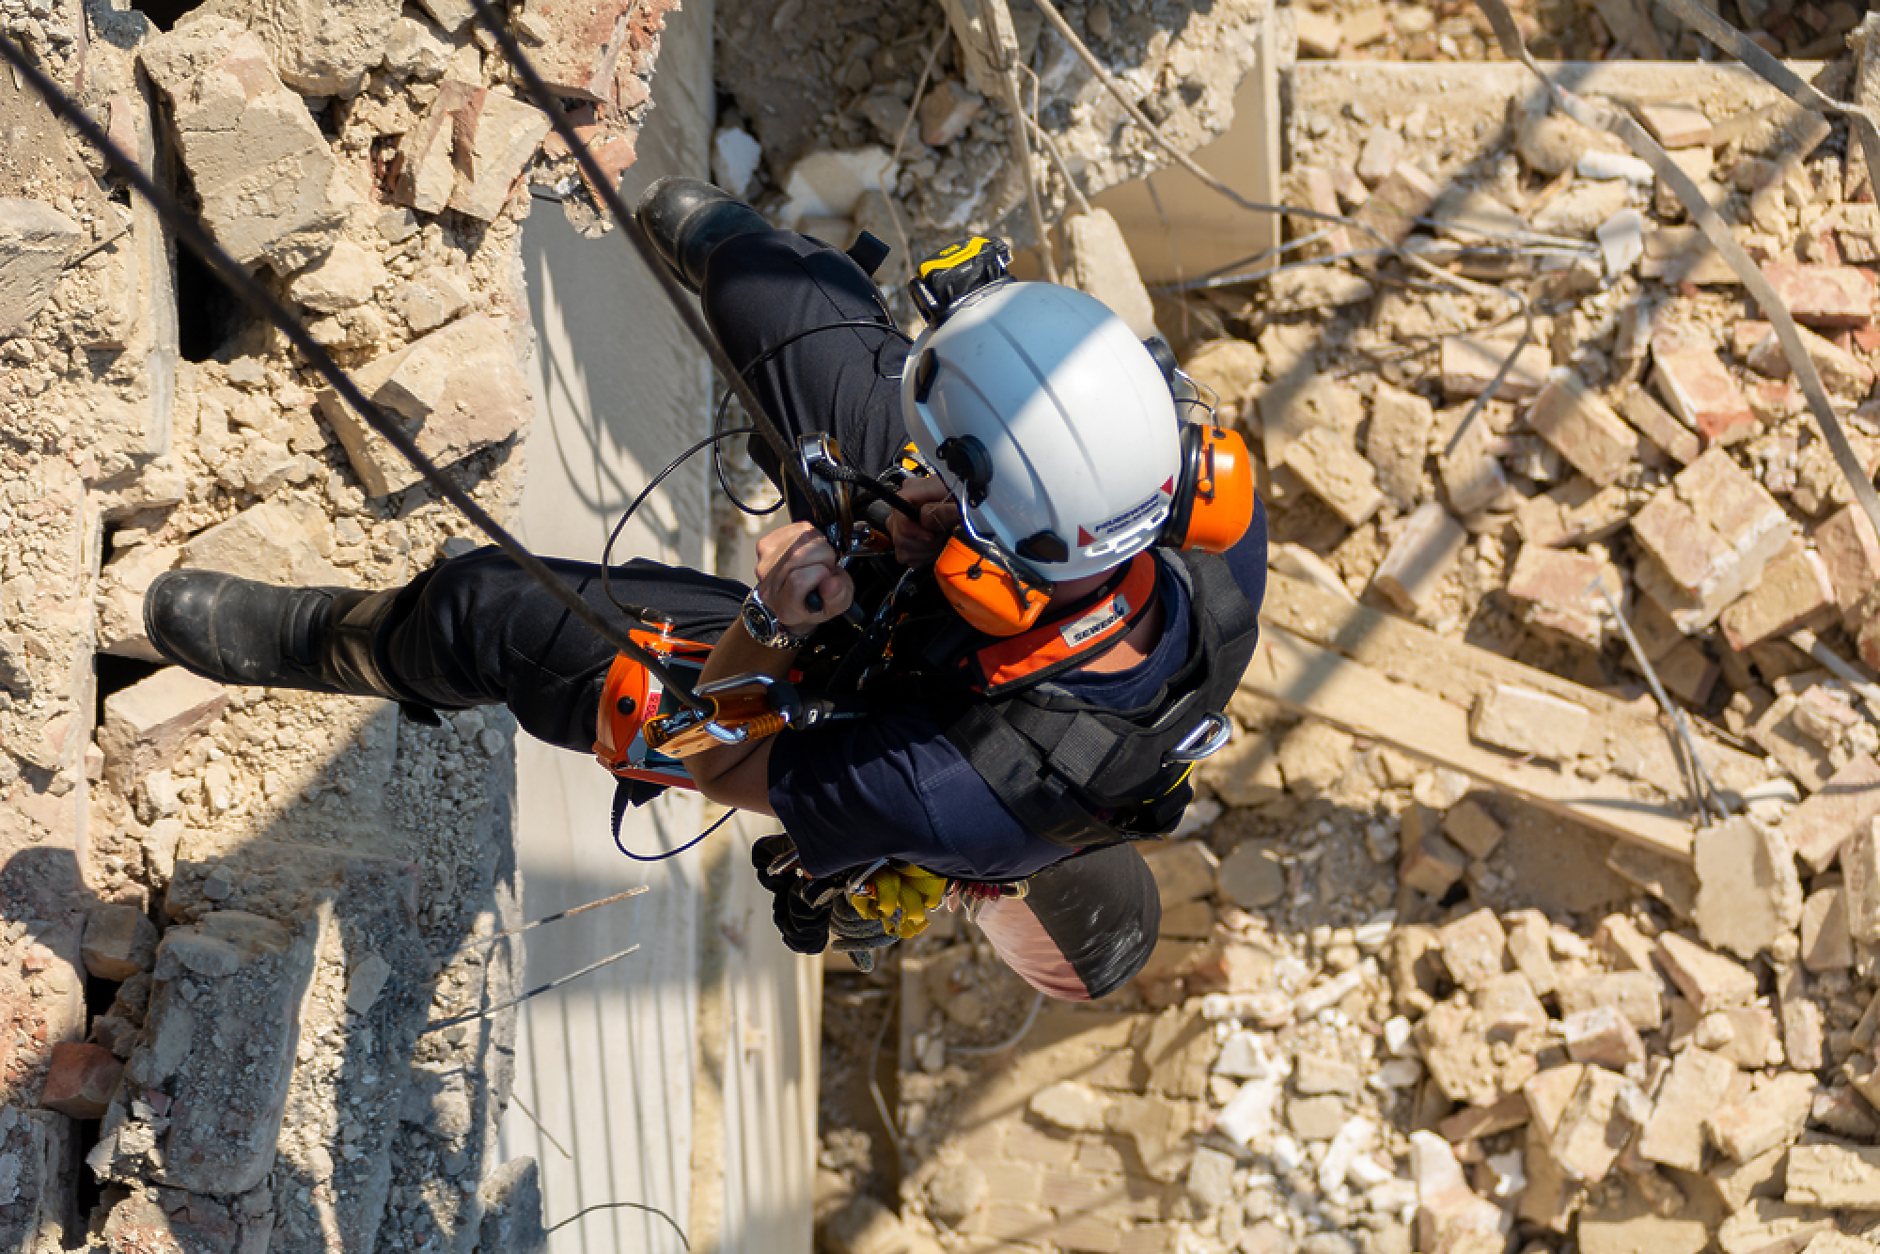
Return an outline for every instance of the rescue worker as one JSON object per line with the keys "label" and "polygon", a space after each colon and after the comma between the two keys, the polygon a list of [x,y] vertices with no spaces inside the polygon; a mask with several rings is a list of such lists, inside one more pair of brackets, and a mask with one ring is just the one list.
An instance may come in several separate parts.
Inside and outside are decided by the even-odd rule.
{"label": "rescue worker", "polygon": [[[900,485],[918,518],[885,510],[894,556],[845,566],[767,441],[752,439],[750,454],[789,498],[793,520],[759,537],[753,586],[638,558],[609,570],[610,599],[596,565],[550,559],[554,571],[611,623],[638,628],[613,602],[645,607],[678,638],[711,645],[699,683],[753,673],[782,678],[856,637],[850,605],[913,586],[864,714],[717,747],[683,759],[693,784],[710,800],[778,818],[788,836],[759,842],[752,855],[790,947],[819,953],[834,927],[839,947],[861,957],[905,932],[945,893],[965,894],[999,953],[1031,984],[1058,998],[1102,997],[1138,972],[1155,944],[1160,915],[1155,883],[1130,840],[1171,830],[1191,792],[1185,774],[1201,740],[1223,738],[1225,704],[1251,653],[1265,569],[1265,523],[1248,485],[1224,555],[1178,550],[1208,505],[1214,454],[1178,416],[1165,367],[1095,299],[1058,285],[1001,280],[958,295],[910,347],[862,266],[835,247],[769,225],[756,211],[708,183],[679,177],[652,186],[638,219],[789,442],[817,432],[834,436],[843,464],[875,479],[894,472],[910,439],[932,474]],[[167,659],[220,682],[386,697],[417,717],[484,704],[505,703],[528,733],[576,752],[619,750],[605,697],[617,655],[497,548],[443,561],[397,589],[276,588],[209,571],[170,571],[153,582],[144,605],[149,638]]]}

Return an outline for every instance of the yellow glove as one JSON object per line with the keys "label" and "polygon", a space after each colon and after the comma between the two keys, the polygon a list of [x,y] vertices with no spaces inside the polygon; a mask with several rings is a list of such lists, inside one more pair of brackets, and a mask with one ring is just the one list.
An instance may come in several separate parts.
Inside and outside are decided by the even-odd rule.
{"label": "yellow glove", "polygon": [[887,934],[903,939],[920,934],[927,925],[927,912],[939,905],[946,893],[949,883],[948,878],[912,866],[902,867],[884,866],[873,873],[861,890],[850,895],[850,903],[862,917],[878,920]]}

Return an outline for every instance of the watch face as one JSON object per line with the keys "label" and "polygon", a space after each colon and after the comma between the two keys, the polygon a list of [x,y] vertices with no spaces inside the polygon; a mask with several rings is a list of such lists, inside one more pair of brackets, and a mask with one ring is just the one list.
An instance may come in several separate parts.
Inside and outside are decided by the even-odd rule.
{"label": "watch face", "polygon": [[742,606],[741,615],[748,633],[760,644],[767,643],[780,633],[778,625],[768,608],[748,600]]}

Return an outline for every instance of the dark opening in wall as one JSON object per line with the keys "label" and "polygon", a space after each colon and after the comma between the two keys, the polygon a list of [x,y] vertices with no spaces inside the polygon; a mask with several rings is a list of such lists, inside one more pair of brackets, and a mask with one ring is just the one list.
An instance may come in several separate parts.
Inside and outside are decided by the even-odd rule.
{"label": "dark opening in wall", "polygon": [[108,697],[127,688],[157,672],[162,666],[158,663],[106,654],[96,654],[95,658],[97,721],[102,726],[104,714],[104,703]]}
{"label": "dark opening in wall", "polygon": [[200,362],[212,358],[232,337],[242,324],[246,311],[244,304],[216,273],[187,249],[179,247],[177,251],[176,287],[179,324],[179,350],[185,361]]}
{"label": "dark opening in wall", "polygon": [[170,31],[180,18],[199,7],[201,0],[132,0],[131,7],[134,11],[141,12],[163,31]]}

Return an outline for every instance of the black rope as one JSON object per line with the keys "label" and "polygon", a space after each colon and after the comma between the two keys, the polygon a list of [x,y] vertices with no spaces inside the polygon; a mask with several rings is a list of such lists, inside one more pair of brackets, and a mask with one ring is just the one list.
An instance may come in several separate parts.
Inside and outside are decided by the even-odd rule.
{"label": "black rope", "polygon": [[707,447],[715,447],[720,441],[756,432],[754,427],[741,427],[722,432],[716,432],[697,442],[673,459],[648,483],[627,507],[612,530],[604,547],[601,564],[601,581],[603,593],[612,604],[630,617],[646,622],[650,621],[648,608],[629,605],[619,600],[612,592],[610,577],[612,565],[611,554],[614,546],[631,517],[657,487],[688,459]]}
{"label": "black rope", "polygon": [[109,167],[148,202],[177,237],[253,309],[273,324],[361,418],[390,444],[438,491],[593,632],[647,668],[680,703],[708,717],[712,708],[697,697],[653,655],[604,620],[543,563],[424,455],[400,424],[390,421],[303,327],[295,316],[244,267],[210,238],[205,230],[146,175],[10,38],[0,34],[0,56],[33,87],[56,116],[74,128],[102,156]]}

